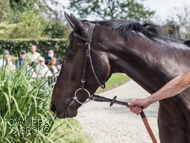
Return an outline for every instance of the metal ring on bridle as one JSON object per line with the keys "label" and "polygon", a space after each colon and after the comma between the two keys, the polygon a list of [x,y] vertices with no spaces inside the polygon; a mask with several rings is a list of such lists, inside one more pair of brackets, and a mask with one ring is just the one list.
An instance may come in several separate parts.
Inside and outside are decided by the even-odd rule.
{"label": "metal ring on bridle", "polygon": [[88,97],[88,100],[83,103],[79,101],[77,96],[77,92],[81,90],[85,91],[88,95],[90,97],[91,96],[89,91],[86,89],[84,89],[80,88],[76,90],[73,98],[71,99],[75,100],[80,104],[85,104],[89,102],[90,101],[91,101]]}
{"label": "metal ring on bridle", "polygon": [[81,79],[81,82],[84,83],[86,82],[86,79],[82,80],[84,79]]}

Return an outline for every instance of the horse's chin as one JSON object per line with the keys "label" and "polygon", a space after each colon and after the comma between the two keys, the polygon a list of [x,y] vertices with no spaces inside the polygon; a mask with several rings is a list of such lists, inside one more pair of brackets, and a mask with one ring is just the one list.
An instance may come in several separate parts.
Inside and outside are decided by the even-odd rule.
{"label": "horse's chin", "polygon": [[60,114],[56,114],[57,117],[62,119],[67,118],[71,118],[76,117],[78,112],[76,111],[78,110],[66,110],[66,112],[61,112]]}
{"label": "horse's chin", "polygon": [[56,114],[57,117],[60,118],[64,119],[65,118],[71,118],[76,117],[78,112],[77,111],[77,110],[81,105],[75,102],[76,101],[72,101],[70,102],[69,102],[67,107],[66,110],[65,110],[61,112]]}
{"label": "horse's chin", "polygon": [[67,110],[65,114],[66,118],[71,118],[76,117],[78,112],[76,111],[78,110]]}

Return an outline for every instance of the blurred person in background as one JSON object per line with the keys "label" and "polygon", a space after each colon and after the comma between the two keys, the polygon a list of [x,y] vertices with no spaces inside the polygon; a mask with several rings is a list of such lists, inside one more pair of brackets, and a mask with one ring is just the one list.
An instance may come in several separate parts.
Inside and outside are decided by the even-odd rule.
{"label": "blurred person in background", "polygon": [[48,65],[49,68],[52,73],[55,74],[55,73],[59,74],[58,71],[59,73],[59,69],[56,64],[56,58],[54,57],[52,57],[49,64]]}
{"label": "blurred person in background", "polygon": [[8,58],[7,68],[12,71],[16,69],[16,66],[13,64],[12,63],[11,57]]}
{"label": "blurred person in background", "polygon": [[[43,81],[44,80],[45,82],[47,78],[52,76],[52,74],[48,67],[47,66],[46,64],[45,66],[45,59],[42,57],[40,57],[38,61],[38,65],[36,67],[36,73],[37,77],[44,77]],[[48,83],[47,81],[44,85],[46,90],[46,94],[49,95],[48,87]]]}
{"label": "blurred person in background", "polygon": [[181,23],[179,30],[180,34],[180,38],[183,39],[187,38],[186,37],[187,32],[185,27],[185,23],[183,23],[185,22]]}
{"label": "blurred person in background", "polygon": [[53,58],[53,56],[56,60],[56,65],[59,70],[60,68],[60,61],[55,57],[54,56],[54,51],[53,50],[49,50],[48,52],[48,56],[45,60],[45,64],[47,65],[50,64],[51,58]]}
{"label": "blurred person in background", "polygon": [[52,76],[52,74],[48,67],[47,66],[46,64],[45,66],[45,59],[42,57],[40,57],[38,61],[38,63],[36,67],[36,72],[37,76],[39,76],[43,77],[43,75],[46,79],[51,76]]}
{"label": "blurred person in background", "polygon": [[36,77],[36,74],[33,67],[26,61],[24,67],[26,68],[26,72],[24,72],[28,75],[33,76],[31,77]]}
{"label": "blurred person in background", "polygon": [[26,56],[26,58],[29,62],[30,65],[32,62],[36,62],[38,59],[39,58],[42,56],[37,52],[36,51],[36,46],[34,45],[32,45],[30,49],[31,51],[32,52],[28,52]]}
{"label": "blurred person in background", "polygon": [[26,57],[25,59],[26,55],[26,51],[25,50],[21,50],[20,53],[20,55],[19,60],[18,58],[15,62],[16,68],[19,68],[19,71],[22,67],[22,65],[25,61],[26,63]]}
{"label": "blurred person in background", "polygon": [[8,58],[10,58],[10,54],[8,50],[5,50],[4,53],[5,53],[4,58],[5,59],[1,58],[0,61],[0,69],[4,64],[5,66],[7,61],[8,61],[7,65],[12,65],[12,63],[10,59]]}

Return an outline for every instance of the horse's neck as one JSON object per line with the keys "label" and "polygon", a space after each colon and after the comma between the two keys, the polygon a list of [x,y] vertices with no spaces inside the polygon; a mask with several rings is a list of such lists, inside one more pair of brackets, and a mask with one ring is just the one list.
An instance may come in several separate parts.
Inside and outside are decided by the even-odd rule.
{"label": "horse's neck", "polygon": [[[118,45],[119,46],[115,45],[118,50],[112,52],[113,55],[110,57],[115,57],[116,60],[110,61],[111,65],[112,72],[120,72],[125,73],[131,78],[135,81],[151,94],[155,92],[161,88],[165,84],[170,80],[176,76],[180,75],[189,70],[190,64],[190,50],[186,47],[181,44],[181,49],[175,49],[175,47],[169,46],[165,46],[161,44],[154,43],[154,42],[148,39],[143,40],[141,39],[136,39],[136,42],[134,41],[127,43]],[[169,118],[162,118],[162,121],[167,124],[169,120],[174,118],[176,119],[176,123],[180,122],[184,128],[190,129],[190,123],[188,122],[190,117],[189,113],[190,111],[190,97],[189,95],[190,91],[190,87],[184,91],[177,96],[170,98],[165,99],[160,101],[159,117],[163,117],[168,114]],[[172,52],[170,51],[175,50]]]}
{"label": "horse's neck", "polygon": [[[182,74],[188,70],[186,65],[190,66],[190,62],[186,63],[179,59],[180,55],[184,58],[186,58],[181,55],[183,55],[183,51],[184,49],[177,51],[173,46],[173,50],[176,50],[176,52],[172,52],[171,53],[172,47],[167,46],[167,47],[162,44],[156,43],[152,41],[147,38],[139,36],[136,35],[135,39],[137,39],[135,41],[131,40],[131,42],[127,42],[116,46],[120,46],[122,47],[117,47],[118,51],[114,50],[113,54],[115,54],[116,58],[115,62],[111,62],[112,64],[112,72],[121,72],[126,74],[140,85],[146,90],[150,93],[152,93],[158,90],[159,89],[170,80],[174,77]],[[190,51],[187,50],[186,55],[188,51],[188,53],[190,57]]]}

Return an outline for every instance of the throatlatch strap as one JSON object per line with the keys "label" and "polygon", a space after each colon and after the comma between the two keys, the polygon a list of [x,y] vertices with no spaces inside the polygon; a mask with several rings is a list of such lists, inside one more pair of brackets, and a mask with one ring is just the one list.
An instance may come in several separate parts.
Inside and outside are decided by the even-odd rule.
{"label": "throatlatch strap", "polygon": [[105,83],[103,84],[101,84],[95,72],[92,62],[91,53],[90,55],[90,50],[87,52],[89,52],[89,56],[88,57],[90,65],[91,70],[93,74],[96,81],[102,89],[105,89]]}

